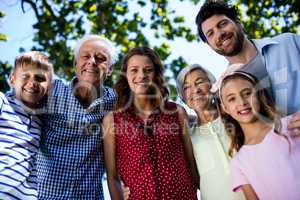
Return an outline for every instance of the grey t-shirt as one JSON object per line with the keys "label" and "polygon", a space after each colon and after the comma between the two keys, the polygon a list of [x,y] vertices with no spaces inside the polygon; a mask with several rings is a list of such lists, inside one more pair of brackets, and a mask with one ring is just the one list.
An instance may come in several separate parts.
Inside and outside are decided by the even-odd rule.
{"label": "grey t-shirt", "polygon": [[274,95],[272,91],[272,87],[270,78],[266,69],[263,57],[262,57],[261,53],[257,52],[257,54],[246,64],[241,68],[241,70],[251,74],[257,78],[261,86],[266,89],[270,97],[274,100]]}

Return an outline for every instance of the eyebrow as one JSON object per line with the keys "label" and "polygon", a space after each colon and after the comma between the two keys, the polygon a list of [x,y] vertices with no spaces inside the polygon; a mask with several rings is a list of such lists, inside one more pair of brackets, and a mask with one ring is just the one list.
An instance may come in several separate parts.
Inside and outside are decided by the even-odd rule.
{"label": "eyebrow", "polygon": [[182,86],[183,87],[189,86],[191,84],[184,82]]}
{"label": "eyebrow", "polygon": [[221,20],[216,24],[218,25],[223,22],[226,21],[230,21],[227,19],[223,19]]}
{"label": "eyebrow", "polygon": [[[217,28],[220,24],[221,23],[225,21],[228,21],[228,19],[224,19],[220,20],[216,25],[217,25]],[[206,35],[211,31],[212,31],[213,28],[211,28],[205,32],[205,36]]]}
{"label": "eyebrow", "polygon": [[209,35],[207,34],[212,31],[212,28],[211,28],[205,32],[205,35]]}
{"label": "eyebrow", "polygon": [[[252,88],[247,87],[243,89],[238,93],[242,93],[248,90],[252,91]],[[229,98],[227,97],[234,95],[234,93],[230,93],[226,95],[225,98]]]}
{"label": "eyebrow", "polygon": [[[108,55],[102,52],[94,52],[92,53],[96,53],[94,54],[98,56],[100,55],[107,58],[108,56]],[[86,50],[82,51],[82,54],[90,54],[91,52],[90,50]]]}
{"label": "eyebrow", "polygon": [[100,56],[107,58],[108,56],[105,54],[98,52],[97,51],[95,55]]}
{"label": "eyebrow", "polygon": [[[200,77],[195,80],[194,82],[196,82],[200,80],[205,80],[209,81],[209,80],[205,75],[204,77]],[[187,82],[185,78],[185,80],[183,84],[184,85],[189,83],[191,82]]]}
{"label": "eyebrow", "polygon": [[230,97],[236,95],[233,93],[229,93],[231,94],[228,94],[224,97],[227,99]]}

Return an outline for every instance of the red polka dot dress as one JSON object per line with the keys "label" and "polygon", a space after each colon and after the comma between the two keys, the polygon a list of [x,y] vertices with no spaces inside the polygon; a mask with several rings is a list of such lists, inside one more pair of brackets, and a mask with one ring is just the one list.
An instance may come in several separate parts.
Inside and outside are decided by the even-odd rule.
{"label": "red polka dot dress", "polygon": [[124,184],[130,188],[130,200],[196,200],[196,187],[192,180],[190,170],[184,152],[184,148],[181,129],[175,103],[168,102],[165,107],[168,109],[151,115],[145,124],[142,119],[135,114],[135,110],[131,107],[124,112],[114,112],[114,122],[116,130],[116,155],[117,169]]}

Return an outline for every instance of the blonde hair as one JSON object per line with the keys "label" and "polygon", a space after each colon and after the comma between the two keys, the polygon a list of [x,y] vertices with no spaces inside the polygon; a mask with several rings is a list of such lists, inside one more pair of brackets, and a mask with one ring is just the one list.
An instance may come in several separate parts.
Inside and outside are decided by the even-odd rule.
{"label": "blonde hair", "polygon": [[30,51],[21,54],[16,57],[15,61],[14,66],[12,69],[11,75],[14,75],[16,71],[18,68],[22,68],[26,66],[32,66],[38,68],[36,69],[41,69],[47,71],[49,75],[49,78],[52,82],[52,78],[54,74],[53,66],[48,57],[44,54],[38,51]]}

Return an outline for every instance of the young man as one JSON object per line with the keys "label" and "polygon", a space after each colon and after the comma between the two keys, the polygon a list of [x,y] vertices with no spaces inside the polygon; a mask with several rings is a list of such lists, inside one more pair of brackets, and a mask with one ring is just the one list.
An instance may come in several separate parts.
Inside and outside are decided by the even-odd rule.
{"label": "young man", "polygon": [[33,200],[37,199],[37,177],[36,160],[40,139],[40,129],[41,123],[38,118],[34,115],[39,109],[42,102],[47,94],[50,87],[53,74],[53,68],[47,57],[40,52],[32,51],[20,55],[16,58],[14,67],[10,76],[11,85],[13,90],[5,95],[0,92],[0,180],[0,195],[1,199],[12,199]]}
{"label": "young man", "polygon": [[113,108],[116,98],[114,91],[110,88],[103,85],[106,76],[110,75],[112,70],[112,65],[115,59],[116,53],[114,48],[110,41],[105,38],[94,35],[88,35],[81,39],[76,46],[74,54],[75,58],[76,75],[68,85],[61,80],[55,80],[47,101],[46,112],[41,117],[44,123],[44,131],[40,147],[41,150],[38,157],[39,199],[87,199],[91,200],[98,199],[103,199],[102,178],[104,170],[102,143],[102,135],[100,123],[104,115]]}
{"label": "young man", "polygon": [[300,97],[300,36],[292,33],[284,33],[272,38],[255,39],[253,40],[248,39],[244,33],[242,24],[238,16],[238,11],[234,6],[230,6],[221,1],[206,1],[197,15],[196,22],[201,39],[205,42],[217,53],[224,56],[229,62],[229,64],[241,63],[245,65],[243,70],[256,76],[262,85],[268,89],[270,95],[275,101],[277,107],[280,112],[286,115],[295,113],[293,119],[290,123],[290,128],[294,128],[295,133],[300,133],[299,127],[300,127]]}

